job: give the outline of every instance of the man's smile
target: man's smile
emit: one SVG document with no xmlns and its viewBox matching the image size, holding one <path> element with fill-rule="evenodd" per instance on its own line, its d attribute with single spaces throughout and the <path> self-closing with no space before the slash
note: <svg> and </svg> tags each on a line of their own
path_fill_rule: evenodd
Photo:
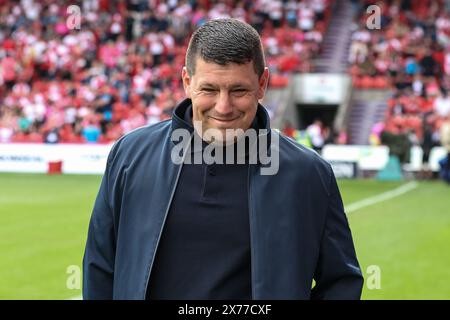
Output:
<svg viewBox="0 0 450 320">
<path fill-rule="evenodd" d="M 238 119 L 239 119 L 239 115 L 238 117 L 228 118 L 221 118 L 209 116 L 209 119 L 211 119 L 215 122 L 219 124 L 228 124 Z"/>
</svg>

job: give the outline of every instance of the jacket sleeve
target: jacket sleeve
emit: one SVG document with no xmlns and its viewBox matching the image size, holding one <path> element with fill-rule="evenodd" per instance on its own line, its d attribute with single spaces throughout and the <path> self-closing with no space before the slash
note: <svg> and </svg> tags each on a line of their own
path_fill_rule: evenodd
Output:
<svg viewBox="0 0 450 320">
<path fill-rule="evenodd" d="M 363 285 L 363 278 L 356 255 L 351 233 L 346 215 L 344 211 L 342 200 L 334 175 L 331 170 L 331 177 L 329 197 L 330 197 L 325 224 L 320 247 L 319 259 L 316 268 L 314 277 L 316 284 L 311 293 L 311 299 L 330 299 L 334 300 L 349 299 L 360 299 Z"/>
<path fill-rule="evenodd" d="M 115 238 L 113 212 L 108 201 L 109 187 L 109 181 L 110 155 L 108 158 L 106 169 L 95 202 L 89 226 L 87 239 L 83 261 L 83 299 L 113 299 L 113 294 L 114 261 L 115 253 Z"/>
</svg>

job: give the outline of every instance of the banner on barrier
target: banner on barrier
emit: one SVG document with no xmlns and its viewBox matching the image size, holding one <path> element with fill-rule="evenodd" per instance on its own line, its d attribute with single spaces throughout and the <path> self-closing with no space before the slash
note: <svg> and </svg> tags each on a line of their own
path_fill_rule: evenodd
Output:
<svg viewBox="0 0 450 320">
<path fill-rule="evenodd" d="M 101 174 L 105 171 L 107 157 L 111 149 L 112 145 L 67 144 L 27 144 L 16 143 L 12 144 L 0 144 L 0 172 L 47 173 L 50 162 L 62 161 L 62 173 L 79 174 Z"/>
<path fill-rule="evenodd" d="M 77 144 L 32 144 L 18 143 L 6 144 L 0 143 L 0 172 L 47 173 L 49 168 L 49 162 L 62 161 L 62 173 L 79 174 L 103 174 L 106 166 L 107 157 L 113 145 Z M 331 163 L 337 176 L 348 178 L 357 176 L 357 170 L 364 170 L 377 171 L 383 169 L 389 158 L 389 148 L 385 146 L 332 145 L 326 145 L 322 151 L 322 157 Z M 422 149 L 416 146 L 411 149 L 411 159 L 409 163 L 404 165 L 404 169 L 410 171 L 418 171 L 422 169 Z M 447 153 L 443 147 L 436 147 L 431 150 L 429 161 L 430 170 L 439 171 L 439 162 Z"/>
<path fill-rule="evenodd" d="M 389 148 L 386 146 L 371 146 L 349 145 L 326 145 L 322 151 L 322 157 L 328 161 L 336 161 L 357 162 L 359 170 L 379 170 L 383 168 L 387 162 L 389 157 Z"/>
<path fill-rule="evenodd" d="M 336 178 L 353 179 L 357 177 L 357 163 L 355 162 L 345 161 L 341 161 L 331 160 L 333 161 L 329 161 L 329 162 L 332 167 L 334 174 Z"/>
<path fill-rule="evenodd" d="M 357 162 L 357 170 L 378 171 L 384 168 L 389 159 L 389 148 L 386 146 L 372 146 L 350 145 L 326 145 L 322 151 L 322 157 L 331 163 L 334 162 Z M 418 146 L 414 146 L 411 148 L 410 161 L 402 166 L 404 170 L 416 172 L 422 170 L 423 164 L 422 158 L 423 154 L 422 148 Z M 446 156 L 446 150 L 442 147 L 434 147 L 431 151 L 429 159 L 429 168 L 433 171 L 439 171 L 439 160 Z"/>
</svg>

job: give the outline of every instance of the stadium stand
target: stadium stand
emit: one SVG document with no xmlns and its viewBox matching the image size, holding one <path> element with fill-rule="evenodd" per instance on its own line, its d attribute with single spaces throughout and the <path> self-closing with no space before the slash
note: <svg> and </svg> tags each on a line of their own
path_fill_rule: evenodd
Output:
<svg viewBox="0 0 450 320">
<path fill-rule="evenodd" d="M 67 1 L 32 0 L 12 1 L 0 0 L 0 142 L 71 143 L 110 143 L 136 127 L 161 121 L 170 117 L 175 104 L 184 97 L 180 76 L 189 37 L 193 30 L 207 20 L 228 17 L 241 19 L 253 25 L 261 35 L 266 51 L 267 62 L 272 74 L 270 86 L 274 88 L 282 88 L 288 85 L 288 75 L 295 72 L 309 72 L 313 70 L 312 59 L 318 54 L 330 14 L 330 0 L 282 1 L 166 1 L 144 0 L 115 1 L 99 0 Z M 67 13 L 67 7 L 74 4 L 79 6 L 81 14 L 80 28 L 72 29 L 67 22 L 72 13 Z"/>
<path fill-rule="evenodd" d="M 426 1 L 362 1 L 349 52 L 349 72 L 353 79 L 353 85 L 360 95 L 364 92 L 374 91 L 388 96 L 379 100 L 378 106 L 372 107 L 366 102 L 378 103 L 373 98 L 357 101 L 352 108 L 379 114 L 371 122 L 372 133 L 368 139 L 366 134 L 358 142 L 364 144 L 380 144 L 382 132 L 394 135 L 407 135 L 411 145 L 427 145 L 426 149 L 439 144 L 439 129 L 444 118 L 450 114 L 450 98 L 448 94 L 450 87 L 450 6 L 448 1 Z M 380 28 L 370 29 L 366 27 L 367 15 L 364 9 L 373 4 L 378 5 L 381 10 Z M 380 118 L 380 112 L 385 113 Z"/>
</svg>

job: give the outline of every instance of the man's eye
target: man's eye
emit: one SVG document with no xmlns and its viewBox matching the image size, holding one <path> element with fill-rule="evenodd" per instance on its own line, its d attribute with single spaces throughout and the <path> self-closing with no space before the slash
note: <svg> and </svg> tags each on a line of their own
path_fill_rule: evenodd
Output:
<svg viewBox="0 0 450 320">
<path fill-rule="evenodd" d="M 232 91 L 233 94 L 238 95 L 243 95 L 247 93 L 247 90 L 245 89 L 236 89 Z"/>
</svg>

